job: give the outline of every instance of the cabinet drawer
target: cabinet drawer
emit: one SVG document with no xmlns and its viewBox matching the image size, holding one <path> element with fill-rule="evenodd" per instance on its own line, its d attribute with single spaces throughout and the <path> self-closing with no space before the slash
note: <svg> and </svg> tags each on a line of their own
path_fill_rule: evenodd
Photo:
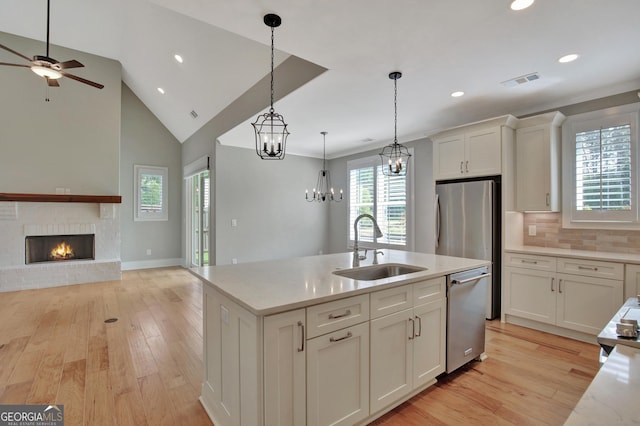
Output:
<svg viewBox="0 0 640 426">
<path fill-rule="evenodd" d="M 306 312 L 308 329 L 307 338 L 308 339 L 328 333 L 369 320 L 369 293 L 357 296 L 351 297 L 309 307 Z"/>
<path fill-rule="evenodd" d="M 411 284 L 379 291 L 371 293 L 370 308 L 370 315 L 372 319 L 377 318 L 409 308 L 413 306 L 413 286 Z"/>
<path fill-rule="evenodd" d="M 505 258 L 505 266 L 509 266 L 556 272 L 556 258 L 554 257 L 514 253 L 506 253 Z"/>
<path fill-rule="evenodd" d="M 438 300 L 446 297 L 446 276 L 436 278 L 423 281 L 413 284 L 413 306 L 417 306 Z"/>
<path fill-rule="evenodd" d="M 597 277 L 609 279 L 620 280 L 624 280 L 624 264 L 620 263 L 608 262 L 589 260 L 565 258 L 557 258 L 557 271 L 565 273 L 593 277 Z"/>
</svg>

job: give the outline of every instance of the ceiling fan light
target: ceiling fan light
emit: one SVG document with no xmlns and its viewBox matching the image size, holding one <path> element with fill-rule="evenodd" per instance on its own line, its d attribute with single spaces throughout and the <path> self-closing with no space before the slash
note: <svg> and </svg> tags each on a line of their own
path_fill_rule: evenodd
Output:
<svg viewBox="0 0 640 426">
<path fill-rule="evenodd" d="M 62 75 L 60 72 L 50 68 L 36 65 L 32 66 L 31 65 L 31 70 L 36 74 L 41 77 L 52 79 L 58 79 L 62 77 Z"/>
</svg>

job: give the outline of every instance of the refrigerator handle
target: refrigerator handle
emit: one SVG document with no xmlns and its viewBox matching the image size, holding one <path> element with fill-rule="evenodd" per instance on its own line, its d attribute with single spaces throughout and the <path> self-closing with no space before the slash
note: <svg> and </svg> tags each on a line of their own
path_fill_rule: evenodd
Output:
<svg viewBox="0 0 640 426">
<path fill-rule="evenodd" d="M 436 250 L 439 246 L 440 232 L 440 207 L 439 196 L 437 193 L 435 196 L 434 210 L 435 222 L 435 246 Z"/>
</svg>

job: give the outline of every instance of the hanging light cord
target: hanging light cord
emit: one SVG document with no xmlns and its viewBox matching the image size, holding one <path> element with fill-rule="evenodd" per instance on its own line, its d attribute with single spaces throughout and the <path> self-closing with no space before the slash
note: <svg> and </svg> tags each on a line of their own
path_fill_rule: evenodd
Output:
<svg viewBox="0 0 640 426">
<path fill-rule="evenodd" d="M 274 28 L 272 25 L 271 30 L 271 84 L 271 102 L 270 113 L 274 114 L 273 102 L 274 104 Z"/>
<path fill-rule="evenodd" d="M 395 78 L 394 81 L 394 143 L 396 144 L 398 143 L 397 138 L 397 78 Z"/>
<path fill-rule="evenodd" d="M 326 170 L 326 136 L 327 132 L 322 132 L 323 136 L 323 170 Z"/>
</svg>

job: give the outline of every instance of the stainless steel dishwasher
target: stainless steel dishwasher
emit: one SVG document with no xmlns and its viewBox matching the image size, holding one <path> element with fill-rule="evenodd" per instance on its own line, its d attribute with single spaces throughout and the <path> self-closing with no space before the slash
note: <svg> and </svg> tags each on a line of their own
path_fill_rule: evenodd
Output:
<svg viewBox="0 0 640 426">
<path fill-rule="evenodd" d="M 447 279 L 447 353 L 446 372 L 450 373 L 470 361 L 479 357 L 484 353 L 485 343 L 485 315 L 487 287 L 491 276 L 487 267 L 483 267 L 449 275 Z"/>
</svg>

